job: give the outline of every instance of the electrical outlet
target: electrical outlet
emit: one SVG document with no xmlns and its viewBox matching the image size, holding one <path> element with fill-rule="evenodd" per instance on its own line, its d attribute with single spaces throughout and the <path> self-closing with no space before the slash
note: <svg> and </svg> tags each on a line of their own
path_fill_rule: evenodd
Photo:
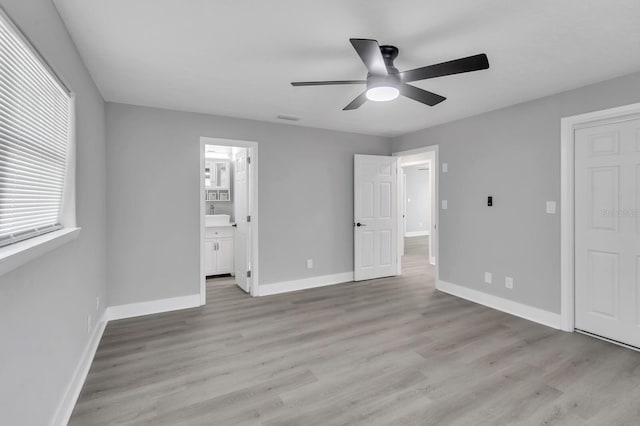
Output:
<svg viewBox="0 0 640 426">
<path fill-rule="evenodd" d="M 313 267 L 313 259 L 307 259 L 307 269 L 312 269 Z"/>
<path fill-rule="evenodd" d="M 99 311 L 100 305 L 100 298 L 98 295 L 96 298 L 96 311 Z"/>
<path fill-rule="evenodd" d="M 492 283 L 492 273 L 490 272 L 485 272 L 484 279 L 485 283 L 490 284 Z"/>
<path fill-rule="evenodd" d="M 547 201 L 546 204 L 546 213 L 551 214 L 555 214 L 556 212 L 556 202 L 554 201 Z"/>
<path fill-rule="evenodd" d="M 441 202 L 442 206 L 442 210 L 447 210 L 448 206 L 448 204 L 447 200 L 442 200 Z"/>
<path fill-rule="evenodd" d="M 90 333 L 91 331 L 92 319 L 91 315 L 88 315 L 87 320 L 87 332 Z"/>
<path fill-rule="evenodd" d="M 448 163 L 442 163 L 442 173 L 447 173 L 448 171 Z"/>
<path fill-rule="evenodd" d="M 505 277 L 505 287 L 508 289 L 513 289 L 513 278 L 511 277 Z"/>
</svg>

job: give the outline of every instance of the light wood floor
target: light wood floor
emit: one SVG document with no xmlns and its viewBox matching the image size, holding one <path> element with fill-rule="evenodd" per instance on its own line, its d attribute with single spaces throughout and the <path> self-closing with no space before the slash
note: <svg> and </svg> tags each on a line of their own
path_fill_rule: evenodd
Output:
<svg viewBox="0 0 640 426">
<path fill-rule="evenodd" d="M 558 331 L 435 291 L 432 268 L 426 264 L 426 238 L 408 238 L 403 277 L 339 285 L 255 299 L 246 295 L 228 279 L 209 281 L 207 307 L 113 322 L 109 323 L 70 423 L 74 425 L 438 425 L 636 425 L 640 424 L 640 354 L 579 334 Z"/>
</svg>

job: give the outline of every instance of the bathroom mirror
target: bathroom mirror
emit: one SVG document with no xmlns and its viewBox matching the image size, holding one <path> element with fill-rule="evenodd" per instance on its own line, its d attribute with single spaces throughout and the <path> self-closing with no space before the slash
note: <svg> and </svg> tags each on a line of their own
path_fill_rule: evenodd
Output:
<svg viewBox="0 0 640 426">
<path fill-rule="evenodd" d="M 214 186 L 220 189 L 229 189 L 230 179 L 230 162 L 217 162 L 214 164 L 215 176 L 215 181 Z"/>
<path fill-rule="evenodd" d="M 220 190 L 230 190 L 230 162 L 209 159 L 205 161 L 204 174 L 205 188 L 211 190 L 211 189 Z"/>
</svg>

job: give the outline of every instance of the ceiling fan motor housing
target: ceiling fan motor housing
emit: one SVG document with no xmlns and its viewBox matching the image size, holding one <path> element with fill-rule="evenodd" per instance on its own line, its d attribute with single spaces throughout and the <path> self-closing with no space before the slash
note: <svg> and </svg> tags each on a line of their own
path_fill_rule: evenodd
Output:
<svg viewBox="0 0 640 426">
<path fill-rule="evenodd" d="M 382 55 L 388 72 L 387 76 L 378 75 L 370 73 L 367 74 L 367 89 L 386 86 L 397 87 L 401 84 L 401 79 L 399 71 L 394 65 L 393 62 L 397 57 L 399 53 L 399 49 L 397 47 L 389 45 L 384 45 L 379 47 Z"/>
<path fill-rule="evenodd" d="M 399 73 L 391 73 L 387 76 L 383 76 L 368 74 L 367 77 L 367 89 L 378 87 L 398 87 L 401 83 L 401 78 Z"/>
</svg>

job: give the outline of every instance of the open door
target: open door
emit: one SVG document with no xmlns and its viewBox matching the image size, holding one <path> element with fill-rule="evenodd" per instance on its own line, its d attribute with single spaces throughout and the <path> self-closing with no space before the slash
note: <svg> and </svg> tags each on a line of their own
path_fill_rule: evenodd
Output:
<svg viewBox="0 0 640 426">
<path fill-rule="evenodd" d="M 367 155 L 355 155 L 354 160 L 354 276 L 355 281 L 398 275 L 398 266 L 398 157 Z"/>
<path fill-rule="evenodd" d="M 234 191 L 235 197 L 235 217 L 236 227 L 234 235 L 234 267 L 236 284 L 243 290 L 248 293 L 250 292 L 251 281 L 250 274 L 250 239 L 251 235 L 250 230 L 251 225 L 250 220 L 250 171 L 251 167 L 250 160 L 250 148 L 242 148 L 235 155 Z"/>
</svg>

